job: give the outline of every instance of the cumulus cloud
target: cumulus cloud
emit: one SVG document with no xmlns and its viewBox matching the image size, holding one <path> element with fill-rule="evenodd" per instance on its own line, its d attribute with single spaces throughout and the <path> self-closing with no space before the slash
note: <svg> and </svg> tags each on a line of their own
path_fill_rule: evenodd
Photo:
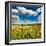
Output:
<svg viewBox="0 0 46 46">
<path fill-rule="evenodd" d="M 12 24 L 16 24 L 19 23 L 20 19 L 19 20 L 19 16 L 15 15 L 12 15 Z"/>
<path fill-rule="evenodd" d="M 29 11 L 29 15 L 37 16 L 38 13 L 34 11 L 30 10 Z"/>
<path fill-rule="evenodd" d="M 17 7 L 18 11 L 23 14 L 29 15 L 32 16 L 30 15 L 37 16 L 38 13 L 36 11 L 25 9 L 27 8 L 21 7 Z"/>
<path fill-rule="evenodd" d="M 21 7 L 17 6 L 16 8 L 18 9 L 12 9 L 13 14 L 14 13 L 18 13 L 27 15 L 32 16 L 30 15 L 37 16 L 40 11 L 41 13 L 41 8 L 39 8 L 35 11 L 34 11 L 30 9 L 31 10 L 24 8 L 26 7 Z"/>
<path fill-rule="evenodd" d="M 12 18 L 16 18 L 17 16 L 16 15 L 12 15 Z"/>
<path fill-rule="evenodd" d="M 44 14 L 44 6 L 40 8 L 38 8 L 39 10 L 37 11 L 42 12 L 40 16 L 38 18 L 38 22 L 42 22 L 42 18 Z"/>
<path fill-rule="evenodd" d="M 18 9 L 19 13 L 24 14 L 26 14 L 26 11 L 27 9 L 23 7 L 15 7 Z"/>
<path fill-rule="evenodd" d="M 42 8 L 43 7 L 39 8 L 35 11 L 37 12 L 41 12 Z"/>
<path fill-rule="evenodd" d="M 19 13 L 17 9 L 12 9 L 12 13 Z"/>
<path fill-rule="evenodd" d="M 19 10 L 26 10 L 26 8 L 22 7 L 15 7 Z"/>
<path fill-rule="evenodd" d="M 12 15 L 12 18 L 18 21 L 19 20 L 19 16 L 15 15 Z"/>
</svg>

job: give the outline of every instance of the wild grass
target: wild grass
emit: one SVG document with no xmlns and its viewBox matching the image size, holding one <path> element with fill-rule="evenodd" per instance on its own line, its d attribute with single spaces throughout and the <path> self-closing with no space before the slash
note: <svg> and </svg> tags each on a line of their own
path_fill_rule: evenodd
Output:
<svg viewBox="0 0 46 46">
<path fill-rule="evenodd" d="M 15 40 L 18 39 L 37 39 L 41 38 L 41 24 L 15 24 L 17 25 L 12 25 L 10 33 L 11 37 L 11 39 Z"/>
</svg>

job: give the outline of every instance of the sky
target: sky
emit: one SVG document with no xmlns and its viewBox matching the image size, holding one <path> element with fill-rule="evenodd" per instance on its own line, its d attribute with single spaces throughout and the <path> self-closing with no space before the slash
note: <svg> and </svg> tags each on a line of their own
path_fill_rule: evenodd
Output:
<svg viewBox="0 0 46 46">
<path fill-rule="evenodd" d="M 41 23 L 41 17 L 43 13 L 43 8 L 41 6 L 40 8 L 36 6 L 32 5 L 34 6 L 27 5 L 29 6 L 26 5 L 24 6 L 12 6 L 12 17 L 17 19 L 15 20 L 16 22 L 19 21 L 19 23 L 30 23 L 28 24 L 37 23 Z"/>
</svg>

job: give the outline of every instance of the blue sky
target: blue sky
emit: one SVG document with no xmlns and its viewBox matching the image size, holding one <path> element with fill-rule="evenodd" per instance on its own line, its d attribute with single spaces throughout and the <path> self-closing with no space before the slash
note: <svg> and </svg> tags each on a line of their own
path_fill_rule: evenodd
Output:
<svg viewBox="0 0 46 46">
<path fill-rule="evenodd" d="M 13 6 L 12 9 L 12 14 L 16 15 L 14 16 L 19 16 L 19 20 L 21 24 L 21 22 L 25 22 L 34 23 L 35 21 L 35 23 L 39 22 L 37 23 L 41 22 L 41 18 L 42 10 L 41 12 L 42 8 L 38 8 L 37 6 L 33 6 L 27 5 L 29 6 Z M 28 21 L 27 22 L 27 20 L 28 20 Z"/>
</svg>

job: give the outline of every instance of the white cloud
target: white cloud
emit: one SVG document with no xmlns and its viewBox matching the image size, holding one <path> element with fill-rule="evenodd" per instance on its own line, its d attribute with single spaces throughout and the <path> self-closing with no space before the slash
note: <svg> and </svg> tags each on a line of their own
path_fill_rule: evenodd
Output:
<svg viewBox="0 0 46 46">
<path fill-rule="evenodd" d="M 26 8 L 22 7 L 15 7 L 18 9 L 19 13 L 26 14 Z"/>
<path fill-rule="evenodd" d="M 30 10 L 32 9 L 29 10 L 24 7 L 21 7 L 17 6 L 16 8 L 18 9 L 12 9 L 13 14 L 14 13 L 18 13 L 27 15 L 32 16 L 30 15 L 37 16 L 40 11 L 41 13 L 42 8 L 38 8 L 36 11 Z"/>
<path fill-rule="evenodd" d="M 37 16 L 37 12 L 32 10 L 29 10 L 23 7 L 17 7 L 18 11 L 23 14 L 30 15 Z"/>
<path fill-rule="evenodd" d="M 39 16 L 38 19 L 38 21 L 41 21 L 41 16 Z"/>
<path fill-rule="evenodd" d="M 38 13 L 34 11 L 31 11 L 30 9 L 29 14 L 30 15 L 37 16 Z"/>
<path fill-rule="evenodd" d="M 26 10 L 26 8 L 22 7 L 15 7 L 19 10 Z"/>
<path fill-rule="evenodd" d="M 17 16 L 16 15 L 12 15 L 12 18 L 16 18 Z"/>
<path fill-rule="evenodd" d="M 17 9 L 12 9 L 12 12 L 15 13 L 19 13 Z"/>
<path fill-rule="evenodd" d="M 20 20 L 18 15 L 12 15 L 12 24 L 16 24 L 19 23 Z"/>
<path fill-rule="evenodd" d="M 37 12 L 41 12 L 42 8 L 39 8 L 35 11 Z"/>
<path fill-rule="evenodd" d="M 17 21 L 19 21 L 19 16 L 15 15 L 11 15 L 13 16 L 11 17 Z"/>
<path fill-rule="evenodd" d="M 44 14 L 44 7 L 39 8 L 38 9 L 37 8 L 38 12 L 42 12 L 38 18 L 38 21 L 39 23 L 42 22 L 42 18 Z"/>
</svg>

